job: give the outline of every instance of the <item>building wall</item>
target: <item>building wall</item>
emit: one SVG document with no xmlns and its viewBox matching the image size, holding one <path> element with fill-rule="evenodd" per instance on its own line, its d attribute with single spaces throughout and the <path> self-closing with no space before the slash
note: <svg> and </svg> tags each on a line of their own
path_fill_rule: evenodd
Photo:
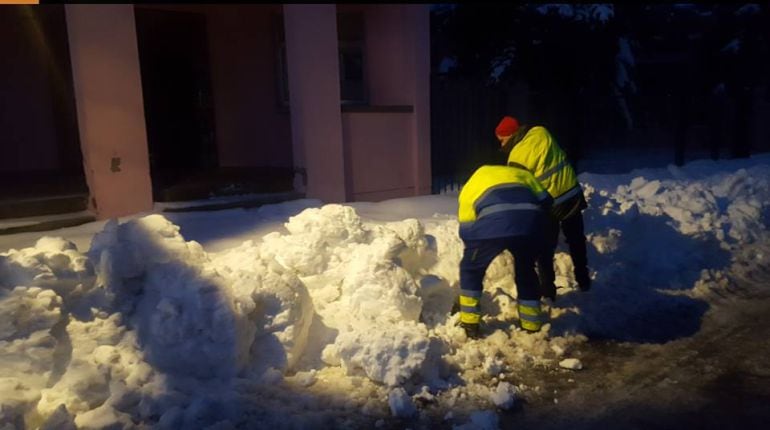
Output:
<svg viewBox="0 0 770 430">
<path fill-rule="evenodd" d="M 349 159 L 353 200 L 375 200 L 429 194 L 431 190 L 429 91 L 430 80 L 429 21 L 427 5 L 383 5 L 368 5 L 363 8 L 365 19 L 365 70 L 370 106 L 367 112 L 347 113 L 342 117 L 346 149 Z"/>
<path fill-rule="evenodd" d="M 343 139 L 347 143 L 346 154 L 349 160 L 352 186 L 351 199 L 355 201 L 374 201 L 415 195 L 411 149 L 414 144 L 411 128 L 413 112 L 350 112 L 342 114 L 343 128 Z"/>
<path fill-rule="evenodd" d="M 353 199 L 377 200 L 425 193 L 425 176 L 430 177 L 428 126 L 428 9 L 426 5 L 354 5 L 365 13 L 367 70 L 371 109 L 340 113 L 335 5 L 251 5 L 238 7 L 213 5 L 122 5 L 66 6 L 73 75 L 79 122 L 79 132 L 93 201 L 101 218 L 144 210 L 149 200 L 149 172 L 133 7 L 144 7 L 202 13 L 206 16 L 219 157 L 222 166 L 250 166 L 307 167 L 309 197 L 325 196 L 332 202 Z M 287 8 L 293 11 L 293 21 L 286 33 L 290 73 L 292 122 L 287 108 L 278 103 L 274 15 Z M 294 149 L 290 143 L 291 135 L 303 144 Z M 43 89 L 36 110 L 45 107 Z M 41 166 L 50 163 L 38 158 L 31 165 Z M 293 159 L 293 152 L 301 152 L 301 164 Z"/>
<path fill-rule="evenodd" d="M 410 53 L 411 46 L 409 37 L 412 29 L 406 28 L 405 17 L 406 5 L 386 5 L 369 5 L 365 10 L 365 15 L 367 79 L 369 87 L 370 105 L 413 105 L 415 101 L 415 80 Z"/>
<path fill-rule="evenodd" d="M 289 61 L 290 91 L 296 166 L 307 168 L 307 196 L 327 201 L 354 200 L 374 201 L 430 193 L 429 88 L 429 25 L 428 8 L 424 5 L 329 5 L 322 7 L 296 6 L 284 7 L 286 14 L 287 55 Z M 362 12 L 364 20 L 364 74 L 369 98 L 367 106 L 340 105 L 340 70 L 334 54 L 338 49 L 339 23 L 333 22 L 335 15 L 348 12 Z M 344 178 L 338 176 L 342 167 Z"/>
<path fill-rule="evenodd" d="M 278 98 L 277 56 L 274 40 L 276 5 L 241 5 L 238 9 L 221 7 L 216 8 L 208 15 L 213 87 L 216 113 L 217 141 L 221 166 L 253 166 L 292 167 L 291 127 L 288 108 L 279 105 Z"/>
</svg>

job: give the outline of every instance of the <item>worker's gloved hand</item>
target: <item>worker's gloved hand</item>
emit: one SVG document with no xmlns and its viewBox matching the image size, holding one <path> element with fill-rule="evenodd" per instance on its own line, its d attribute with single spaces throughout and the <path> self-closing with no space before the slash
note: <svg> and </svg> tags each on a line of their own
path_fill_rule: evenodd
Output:
<svg viewBox="0 0 770 430">
<path fill-rule="evenodd" d="M 589 291 L 591 288 L 591 278 L 587 276 L 581 279 L 577 279 L 578 287 L 580 291 L 585 292 Z"/>
</svg>

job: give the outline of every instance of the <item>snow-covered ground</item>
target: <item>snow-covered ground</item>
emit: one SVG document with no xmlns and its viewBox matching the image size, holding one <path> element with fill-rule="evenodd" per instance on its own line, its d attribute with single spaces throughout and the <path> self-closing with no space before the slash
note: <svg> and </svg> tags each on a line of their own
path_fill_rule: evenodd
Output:
<svg viewBox="0 0 770 430">
<path fill-rule="evenodd" d="M 559 296 L 551 312 L 551 322 L 540 334 L 530 335 L 517 329 L 511 255 L 503 254 L 489 268 L 485 282 L 483 340 L 468 340 L 449 311 L 458 291 L 458 265 L 463 245 L 457 236 L 456 195 L 445 194 L 380 202 L 324 205 L 315 200 L 300 200 L 248 210 L 148 214 L 54 231 L 0 236 L 0 428 L 464 428 L 497 428 L 507 412 L 550 388 L 530 376 L 547 369 L 567 379 L 591 369 L 590 355 L 581 354 L 588 340 L 604 339 L 632 344 L 660 345 L 692 337 L 701 330 L 704 314 L 732 295 L 769 286 L 770 153 L 745 160 L 693 162 L 681 168 L 644 169 L 621 175 L 580 174 L 590 207 L 584 213 L 594 287 L 588 294 L 576 291 L 569 258 L 561 246 L 555 260 Z"/>
</svg>

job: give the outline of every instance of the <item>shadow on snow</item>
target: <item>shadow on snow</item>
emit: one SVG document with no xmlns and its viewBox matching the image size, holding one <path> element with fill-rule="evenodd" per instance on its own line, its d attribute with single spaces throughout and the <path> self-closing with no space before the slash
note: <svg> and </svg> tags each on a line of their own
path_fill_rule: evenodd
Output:
<svg viewBox="0 0 770 430">
<path fill-rule="evenodd" d="M 612 214 L 602 217 L 601 221 L 607 231 L 614 227 L 622 232 L 612 251 L 601 253 L 588 242 L 588 266 L 598 270 L 591 291 L 586 293 L 574 291 L 559 297 L 555 307 L 578 309 L 578 313 L 568 312 L 552 321 L 552 335 L 582 333 L 590 338 L 636 342 L 662 343 L 692 335 L 699 330 L 702 317 L 709 308 L 708 302 L 685 295 L 700 277 L 702 269 L 721 269 L 730 264 L 730 254 L 719 247 L 719 242 L 711 236 L 688 236 L 680 233 L 669 225 L 669 217 L 635 213 L 630 216 Z M 585 217 L 589 228 L 594 219 Z"/>
</svg>

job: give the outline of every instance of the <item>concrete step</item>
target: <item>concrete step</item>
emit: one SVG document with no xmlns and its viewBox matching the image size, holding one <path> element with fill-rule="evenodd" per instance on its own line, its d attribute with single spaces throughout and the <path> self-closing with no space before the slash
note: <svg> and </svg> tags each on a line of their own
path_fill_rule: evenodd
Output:
<svg viewBox="0 0 770 430">
<path fill-rule="evenodd" d="M 96 220 L 95 216 L 91 213 L 87 211 L 80 211 L 71 213 L 43 216 L 39 216 L 22 218 L 6 219 L 0 220 L 0 235 L 7 235 L 20 233 L 46 231 L 75 226 L 94 221 Z"/>
<path fill-rule="evenodd" d="M 70 213 L 81 212 L 87 210 L 88 194 L 72 194 L 48 196 L 11 198 L 0 200 L 0 219 L 10 219 Z"/>
<path fill-rule="evenodd" d="M 257 194 L 238 196 L 228 196 L 216 197 L 204 200 L 169 202 L 155 202 L 156 209 L 165 212 L 182 212 L 219 210 L 237 208 L 251 208 L 260 206 L 305 198 L 305 194 L 300 192 L 290 191 L 291 192 Z"/>
<path fill-rule="evenodd" d="M 240 167 L 222 167 L 211 170 L 162 170 L 153 173 L 153 197 L 156 202 L 174 202 L 204 199 L 215 196 L 219 197 L 249 194 L 264 194 L 288 192 L 293 190 L 293 170 L 285 168 L 257 167 L 244 168 Z"/>
</svg>

